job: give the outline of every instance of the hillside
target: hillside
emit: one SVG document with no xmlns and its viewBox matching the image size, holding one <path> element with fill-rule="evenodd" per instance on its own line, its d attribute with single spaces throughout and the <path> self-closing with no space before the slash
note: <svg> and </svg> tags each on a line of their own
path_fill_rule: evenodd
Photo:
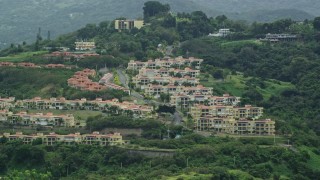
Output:
<svg viewBox="0 0 320 180">
<path fill-rule="evenodd" d="M 71 32 L 89 23 L 97 23 L 106 20 L 112 20 L 118 17 L 137 18 L 142 17 L 142 11 L 143 4 L 148 0 L 135 0 L 137 1 L 123 0 L 119 1 L 113 0 L 93 0 L 89 1 L 79 0 L 70 0 L 66 1 L 60 0 L 32 0 L 28 1 L 16 0 L 12 1 L 0 0 L 0 48 L 5 47 L 13 43 L 20 43 L 25 41 L 34 43 L 39 26 L 42 28 L 42 37 L 47 39 L 47 32 L 51 31 L 51 38 L 54 38 L 61 34 Z M 177 0 L 173 1 L 167 0 L 159 0 L 159 2 L 171 4 L 170 5 L 173 12 L 189 12 L 199 10 L 206 12 L 210 16 L 216 16 L 221 14 L 225 14 L 231 18 L 248 20 L 249 21 L 270 21 L 284 17 L 288 17 L 299 20 L 303 20 L 318 15 L 317 11 L 320 5 L 318 1 L 300 1 L 293 3 L 286 0 L 280 2 L 284 3 L 278 3 L 278 1 L 256 1 L 248 0 L 244 1 L 204 0 Z M 284 15 L 283 12 L 276 12 L 277 9 L 288 9 Z"/>
<path fill-rule="evenodd" d="M 89 25 L 51 41 L 41 40 L 29 45 L 12 46 L 0 52 L 0 61 L 25 62 L 35 63 L 43 68 L 4 67 L 0 67 L 0 97 L 14 96 L 21 99 L 39 96 L 47 98 L 64 96 L 68 99 L 79 99 L 83 97 L 90 99 L 101 98 L 105 99 L 136 100 L 156 108 L 150 112 L 156 116 L 134 118 L 130 112 L 105 103 L 103 110 L 96 106 L 84 103 L 91 111 L 71 111 L 67 108 L 53 111 L 53 113 L 72 112 L 83 121 L 87 119 L 85 127 L 60 128 L 54 124 L 54 129 L 43 129 L 41 125 L 37 126 L 20 125 L 5 121 L 0 123 L 0 132 L 14 132 L 22 131 L 26 134 L 53 131 L 66 137 L 77 137 L 75 132 L 100 131 L 101 135 L 117 132 L 121 129 L 130 129 L 136 133 L 122 134 L 126 143 L 116 146 L 108 143 L 102 144 L 95 140 L 88 143 L 87 138 L 76 143 L 64 142 L 60 139 L 53 144 L 46 144 L 47 140 L 38 138 L 26 144 L 19 140 L 5 136 L 0 136 L 0 177 L 12 179 L 192 179 L 297 179 L 314 180 L 320 176 L 319 164 L 320 160 L 320 106 L 319 102 L 320 92 L 315 90 L 320 89 L 320 18 L 302 23 L 286 19 L 267 23 L 254 23 L 250 25 L 240 21 L 235 21 L 224 17 L 210 18 L 202 12 L 180 13 L 173 17 L 166 5 L 160 5 L 158 14 L 151 8 L 147 11 L 150 24 L 140 29 L 118 31 L 107 22 L 101 22 L 96 25 Z M 125 69 L 130 59 L 142 61 L 164 57 L 170 51 L 172 57 L 179 56 L 201 58 L 199 82 L 206 87 L 212 87 L 214 98 L 226 93 L 240 97 L 241 104 L 237 105 L 203 102 L 204 106 L 198 107 L 215 107 L 211 110 L 220 112 L 222 108 L 235 109 L 250 104 L 264 112 L 262 118 L 270 118 L 276 125 L 262 124 L 263 120 L 246 116 L 237 118 L 234 122 L 240 122 L 235 130 L 243 130 L 245 122 L 258 122 L 259 126 L 253 127 L 255 132 L 262 128 L 275 129 L 276 133 L 267 135 L 260 134 L 234 133 L 225 133 L 218 130 L 229 122 L 228 114 L 222 114 L 213 117 L 217 120 L 217 129 L 200 130 L 193 125 L 204 122 L 207 110 L 203 109 L 199 111 L 204 117 L 195 117 L 185 109 L 181 114 L 185 113 L 183 119 L 173 118 L 178 112 L 177 105 L 170 107 L 164 104 L 168 96 L 162 92 L 159 99 L 155 97 L 142 96 L 141 82 L 133 82 L 133 76 L 137 73 L 137 69 Z M 67 79 L 81 68 L 112 70 L 115 83 L 129 84 L 132 96 L 123 98 L 126 94 L 116 91 L 85 92 L 67 86 Z M 52 51 L 56 51 L 55 46 L 70 47 L 70 53 L 81 53 L 73 51 L 76 38 L 95 40 L 98 56 L 86 57 L 82 59 L 66 58 L 67 52 L 56 56 L 44 55 L 45 51 L 38 51 L 43 47 L 53 47 Z M 266 33 L 285 33 L 297 35 L 298 38 L 279 39 L 277 43 L 266 40 L 260 42 L 259 38 L 264 37 Z M 197 63 L 171 65 L 171 70 L 179 70 L 174 79 L 182 77 L 181 70 L 197 68 Z M 224 37 L 209 37 L 208 33 L 217 31 L 226 25 L 233 32 Z M 69 65 L 75 69 L 54 69 L 44 68 L 49 63 Z M 184 93 L 182 98 L 201 95 L 197 92 L 176 91 L 178 96 Z M 164 72 L 167 62 L 154 66 L 155 71 Z M 40 110 L 42 103 L 37 106 L 32 106 L 31 113 Z M 188 100 L 188 105 L 191 109 L 198 102 Z M 157 87 L 161 86 L 156 81 L 149 81 Z M 79 103 L 75 103 L 75 109 L 81 109 Z M 84 137 L 99 137 L 96 133 Z M 182 83 L 183 86 L 193 87 L 195 85 Z"/>
</svg>

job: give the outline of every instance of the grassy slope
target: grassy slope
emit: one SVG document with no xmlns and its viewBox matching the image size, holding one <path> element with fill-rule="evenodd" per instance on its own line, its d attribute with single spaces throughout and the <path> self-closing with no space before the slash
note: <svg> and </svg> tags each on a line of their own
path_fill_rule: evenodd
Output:
<svg viewBox="0 0 320 180">
<path fill-rule="evenodd" d="M 320 155 L 317 154 L 312 151 L 317 149 L 309 148 L 311 147 L 302 146 L 298 148 L 301 150 L 307 151 L 310 156 L 310 160 L 307 162 L 309 167 L 315 170 L 318 170 L 319 172 L 320 168 Z"/>
<path fill-rule="evenodd" d="M 193 172 L 189 172 L 191 173 L 186 173 L 175 176 L 169 177 L 163 177 L 160 179 L 173 180 L 179 179 L 190 180 L 207 180 L 211 179 L 211 178 L 213 174 L 200 174 Z M 255 178 L 249 174 L 240 170 L 229 170 L 229 173 L 239 178 L 240 179 L 245 179 L 260 180 L 260 178 Z"/>
<path fill-rule="evenodd" d="M 214 79 L 211 75 L 209 78 L 205 78 L 204 75 L 201 75 L 200 80 L 201 84 L 205 85 L 203 86 L 213 87 L 215 92 L 227 92 L 233 94 L 231 95 L 241 96 L 247 87 L 246 82 L 253 77 L 245 77 L 241 74 L 237 74 L 239 75 L 229 75 L 223 80 L 218 80 Z M 286 89 L 289 89 L 294 87 L 291 83 L 276 81 L 278 80 L 265 80 L 266 88 L 263 89 L 259 87 L 256 87 L 259 92 L 263 95 L 264 99 L 268 99 L 270 96 L 278 94 L 282 91 Z"/>
<path fill-rule="evenodd" d="M 18 68 L 13 67 L 7 68 L 9 67 L 0 67 L 0 96 L 14 96 L 18 98 L 32 98 L 36 96 L 44 97 L 48 98 L 54 96 L 62 96 L 67 87 L 67 79 L 69 78 L 74 74 L 74 70 L 64 69 L 54 69 L 32 68 L 24 68 L 16 67 Z"/>
<path fill-rule="evenodd" d="M 0 62 L 19 62 L 27 60 L 32 57 L 36 55 L 39 56 L 37 55 L 42 55 L 48 53 L 48 51 L 38 51 L 36 52 L 26 52 L 13 55 L 5 57 L 0 57 Z"/>
</svg>

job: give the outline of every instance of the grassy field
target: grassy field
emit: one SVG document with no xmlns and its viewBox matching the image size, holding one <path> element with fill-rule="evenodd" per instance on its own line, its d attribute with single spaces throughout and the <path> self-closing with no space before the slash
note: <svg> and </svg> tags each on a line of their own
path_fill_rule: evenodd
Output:
<svg viewBox="0 0 320 180">
<path fill-rule="evenodd" d="M 201 174 L 193 172 L 189 172 L 191 173 L 185 173 L 180 175 L 168 177 L 163 177 L 160 179 L 173 180 L 181 179 L 186 180 L 210 180 L 213 175 L 214 174 Z M 247 173 L 240 170 L 229 170 L 228 172 L 233 175 L 237 177 L 239 179 L 245 179 L 260 180 L 260 178 L 256 178 Z"/>
<path fill-rule="evenodd" d="M 309 147 L 303 146 L 299 147 L 299 150 L 306 151 L 310 156 L 310 160 L 307 162 L 309 167 L 315 170 L 320 170 L 320 155 L 315 153 L 313 150 L 315 150 L 319 152 L 319 150 L 314 148 L 314 149 Z"/>
<path fill-rule="evenodd" d="M 257 45 L 261 45 L 263 43 L 255 39 L 252 40 L 245 40 L 233 41 L 229 41 L 223 42 L 221 43 L 221 47 L 227 47 L 225 48 L 232 47 L 242 47 L 249 44 Z"/>
<path fill-rule="evenodd" d="M 163 177 L 160 179 L 173 180 L 181 179 L 186 180 L 209 180 L 211 178 L 212 174 L 200 174 L 192 172 L 192 173 L 178 175 L 178 176 L 167 177 Z"/>
<path fill-rule="evenodd" d="M 36 52 L 28 52 L 20 53 L 18 54 L 5 57 L 0 57 L 0 62 L 4 62 L 2 61 L 9 62 L 20 62 L 25 60 L 29 60 L 27 59 L 30 58 L 34 56 L 42 55 L 48 53 L 48 51 L 38 51 Z"/>
<path fill-rule="evenodd" d="M 209 78 L 205 77 L 203 73 L 200 77 L 200 83 L 204 85 L 205 86 L 212 87 L 214 88 L 214 92 L 227 93 L 231 93 L 232 95 L 241 96 L 248 86 L 247 87 L 246 82 L 253 78 L 251 77 L 245 77 L 241 74 L 233 75 L 229 75 L 223 80 L 218 80 L 214 79 L 211 75 Z M 283 82 L 275 80 L 269 79 L 270 80 L 266 80 L 262 81 L 265 83 L 265 88 L 261 88 L 257 86 L 256 87 L 257 91 L 263 95 L 264 99 L 269 99 L 272 95 L 276 95 L 280 93 L 284 90 L 286 89 L 290 89 L 294 87 L 291 83 Z"/>
</svg>

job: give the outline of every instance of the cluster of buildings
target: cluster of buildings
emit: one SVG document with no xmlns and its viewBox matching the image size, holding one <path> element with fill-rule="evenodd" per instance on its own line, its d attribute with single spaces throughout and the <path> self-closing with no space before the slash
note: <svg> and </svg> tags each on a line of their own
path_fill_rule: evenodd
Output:
<svg viewBox="0 0 320 180">
<path fill-rule="evenodd" d="M 195 129 L 201 131 L 212 131 L 218 133 L 256 135 L 274 135 L 275 131 L 275 122 L 269 119 L 261 119 L 263 115 L 263 107 L 254 107 L 250 105 L 245 105 L 244 107 L 240 107 L 240 97 L 232 96 L 225 94 L 222 96 L 213 96 L 212 93 L 213 89 L 199 84 L 200 67 L 202 59 L 178 57 L 174 59 L 157 59 L 153 61 L 150 60 L 146 62 L 134 61 L 130 61 L 127 69 L 139 73 L 131 79 L 137 88 L 141 88 L 147 96 L 159 98 L 161 94 L 168 94 L 170 97 L 170 105 L 187 113 L 193 120 Z"/>
<path fill-rule="evenodd" d="M 8 141 L 21 141 L 25 144 L 30 144 L 34 141 L 40 139 L 42 143 L 43 144 L 49 146 L 55 145 L 60 143 L 68 145 L 78 144 L 97 145 L 106 146 L 111 145 L 120 145 L 125 144 L 125 142 L 122 138 L 122 136 L 120 133 L 106 134 L 101 134 L 98 132 L 94 132 L 91 134 L 85 134 L 81 135 L 80 133 L 77 133 L 65 135 L 61 135 L 54 133 L 47 134 L 39 133 L 30 135 L 26 135 L 20 132 L 16 132 L 16 134 L 5 133 L 1 136 L 8 139 Z"/>
<path fill-rule="evenodd" d="M 132 60 L 128 63 L 128 65 L 127 69 L 130 70 L 137 71 L 143 68 L 144 67 L 148 69 L 154 69 L 165 68 L 167 69 L 175 67 L 180 69 L 183 67 L 194 67 L 194 69 L 200 69 L 200 66 L 203 61 L 203 59 L 193 58 L 195 57 L 184 58 L 181 56 L 174 58 L 166 57 L 162 59 L 149 60 L 145 62 L 140 61 L 136 61 Z"/>
<path fill-rule="evenodd" d="M 72 114 L 60 115 L 55 115 L 52 113 L 45 113 L 47 114 L 41 113 L 30 114 L 26 112 L 24 112 L 14 113 L 6 109 L 2 110 L 0 110 L 0 121 L 5 122 L 7 122 L 11 124 L 18 124 L 28 126 L 32 125 L 51 126 L 58 126 L 73 127 L 76 125 L 74 116 Z"/>
<path fill-rule="evenodd" d="M 22 67 L 35 68 L 39 68 L 41 67 L 33 63 L 24 62 L 20 63 L 4 62 L 0 62 L 0 67 Z"/>
<path fill-rule="evenodd" d="M 71 87 L 82 90 L 93 91 L 100 91 L 106 89 L 107 89 L 107 87 L 102 85 L 97 82 L 93 82 L 89 77 L 95 77 L 96 75 L 96 71 L 91 69 L 83 69 L 85 70 L 75 72 L 75 73 L 72 77 L 68 79 L 68 85 Z"/>
<path fill-rule="evenodd" d="M 211 131 L 219 133 L 233 134 L 248 135 L 274 135 L 275 131 L 275 122 L 269 119 L 260 119 L 263 115 L 263 107 L 256 107 L 249 105 L 245 105 L 245 107 L 241 107 L 227 104 L 223 103 L 222 104 L 218 103 L 220 104 L 208 105 L 199 104 L 191 106 L 189 111 L 190 115 L 195 121 L 195 129 L 202 131 L 203 130 Z"/>
<path fill-rule="evenodd" d="M 97 75 L 95 70 L 89 69 L 85 69 L 81 71 L 77 71 L 72 77 L 68 79 L 68 85 L 71 87 L 76 88 L 81 90 L 92 91 L 99 91 L 104 90 L 109 88 L 113 89 L 120 90 L 124 91 L 130 94 L 130 90 L 121 86 L 114 84 L 110 82 L 112 80 L 113 76 L 111 73 L 108 73 L 104 75 L 103 76 L 99 81 L 100 82 L 93 82 L 90 78 L 90 77 L 94 77 Z"/>
<path fill-rule="evenodd" d="M 40 67 L 49 68 L 64 68 L 71 69 L 71 66 L 67 66 L 63 64 L 50 64 L 39 66 L 41 65 L 37 65 L 33 63 L 20 63 L 4 62 L 0 62 L 0 67 L 18 67 L 35 68 L 42 68 Z"/>
<path fill-rule="evenodd" d="M 125 113 L 133 115 L 134 117 L 138 117 L 145 118 L 152 117 L 153 110 L 153 106 L 139 105 L 135 103 L 126 101 L 121 102 L 117 99 L 107 100 L 102 100 L 102 98 L 98 98 L 94 100 L 88 100 L 84 98 L 80 99 L 72 100 L 68 100 L 64 98 L 57 98 L 43 99 L 39 97 L 36 97 L 32 99 L 19 100 L 15 100 L 15 97 L 9 98 L 0 98 L 0 109 L 19 108 L 27 109 L 44 110 L 84 110 L 99 111 L 103 111 L 107 113 L 118 114 Z M 2 112 L 8 115 L 8 113 Z"/>
<path fill-rule="evenodd" d="M 137 88 L 141 88 L 147 96 L 158 98 L 162 94 L 169 94 L 172 96 L 184 94 L 186 95 L 203 94 L 212 94 L 212 88 L 207 88 L 199 84 L 200 66 L 203 61 L 202 59 L 197 59 L 192 57 L 188 58 L 178 57 L 173 59 L 169 58 L 162 59 L 150 60 L 146 62 L 134 61 L 130 61 L 128 65 L 128 70 L 132 70 L 138 72 L 138 74 L 132 78 L 132 82 L 134 83 Z"/>
</svg>

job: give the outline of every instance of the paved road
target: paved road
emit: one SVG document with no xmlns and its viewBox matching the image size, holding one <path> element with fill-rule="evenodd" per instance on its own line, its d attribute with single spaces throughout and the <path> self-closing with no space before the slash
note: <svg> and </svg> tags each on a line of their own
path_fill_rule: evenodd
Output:
<svg viewBox="0 0 320 180">
<path fill-rule="evenodd" d="M 175 112 L 173 115 L 173 124 L 176 125 L 182 125 L 182 117 L 179 112 Z"/>
<path fill-rule="evenodd" d="M 165 55 L 168 56 L 172 56 L 173 46 L 167 46 L 166 49 Z"/>
<path fill-rule="evenodd" d="M 119 75 L 119 79 L 121 83 L 125 88 L 129 88 L 128 85 L 128 81 L 126 76 L 121 69 L 117 69 L 117 74 Z"/>
</svg>

